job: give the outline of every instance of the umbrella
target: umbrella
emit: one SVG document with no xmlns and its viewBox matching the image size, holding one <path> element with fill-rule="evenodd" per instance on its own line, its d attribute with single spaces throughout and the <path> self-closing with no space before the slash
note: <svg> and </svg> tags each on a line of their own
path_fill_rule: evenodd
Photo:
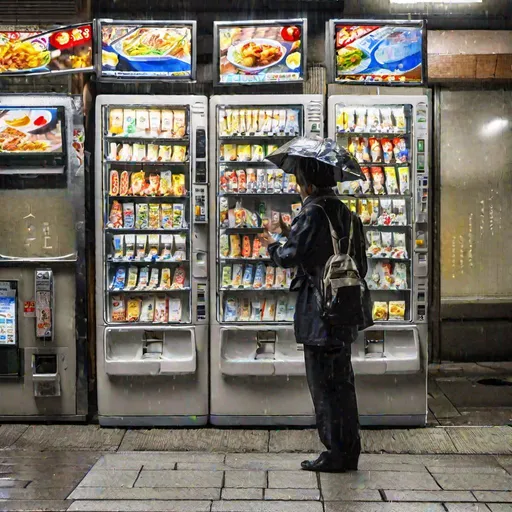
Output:
<svg viewBox="0 0 512 512">
<path fill-rule="evenodd" d="M 366 179 L 357 161 L 351 153 L 329 138 L 319 138 L 297 137 L 283 145 L 271 154 L 267 155 L 266 160 L 270 161 L 287 173 L 295 174 L 297 167 L 307 164 L 314 173 L 322 174 L 322 181 L 327 186 L 335 186 L 336 182 Z"/>
</svg>

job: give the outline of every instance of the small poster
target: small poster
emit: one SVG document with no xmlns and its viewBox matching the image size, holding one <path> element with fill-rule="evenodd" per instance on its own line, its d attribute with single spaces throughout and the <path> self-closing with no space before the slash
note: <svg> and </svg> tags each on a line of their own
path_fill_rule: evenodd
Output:
<svg viewBox="0 0 512 512">
<path fill-rule="evenodd" d="M 16 323 L 16 312 L 17 300 L 16 281 L 0 281 L 0 345 L 16 345 L 17 342 L 16 335 L 17 328 Z"/>
<path fill-rule="evenodd" d="M 91 23 L 61 27 L 44 33 L 24 32 L 0 32 L 0 74 L 5 75 L 63 73 L 93 71 L 93 56 L 92 52 L 93 38 L 93 28 Z"/>
<path fill-rule="evenodd" d="M 216 57 L 213 64 L 218 67 L 218 83 L 223 84 L 249 84 L 302 82 L 305 80 L 306 58 L 305 46 L 306 42 L 306 19 L 298 19 L 294 20 L 270 21 L 261 21 L 237 23 L 216 22 L 214 32 Z"/>
<path fill-rule="evenodd" d="M 340 83 L 361 83 L 368 84 L 377 83 L 411 85 L 421 85 L 425 79 L 425 33 L 423 23 L 419 22 L 396 23 L 384 22 L 361 23 L 354 20 L 332 20 L 331 24 L 329 48 L 333 52 L 331 64 L 333 66 L 332 81 Z"/>
</svg>

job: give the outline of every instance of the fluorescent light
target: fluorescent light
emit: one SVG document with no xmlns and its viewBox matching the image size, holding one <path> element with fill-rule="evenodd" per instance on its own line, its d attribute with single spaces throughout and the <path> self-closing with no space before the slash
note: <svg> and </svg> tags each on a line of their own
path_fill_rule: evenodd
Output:
<svg viewBox="0 0 512 512">
<path fill-rule="evenodd" d="M 484 0 L 390 0 L 390 3 L 395 4 L 419 4 L 417 3 L 426 4 L 459 4 L 478 3 L 482 3 Z"/>
</svg>

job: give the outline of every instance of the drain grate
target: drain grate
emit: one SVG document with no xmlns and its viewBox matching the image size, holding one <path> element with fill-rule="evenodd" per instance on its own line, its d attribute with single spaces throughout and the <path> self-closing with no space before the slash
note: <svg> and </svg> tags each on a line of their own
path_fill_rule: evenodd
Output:
<svg viewBox="0 0 512 512">
<path fill-rule="evenodd" d="M 482 385 L 491 386 L 498 386 L 496 387 L 505 386 L 512 386 L 512 377 L 507 377 L 505 378 L 486 378 L 478 380 L 477 383 Z"/>
</svg>

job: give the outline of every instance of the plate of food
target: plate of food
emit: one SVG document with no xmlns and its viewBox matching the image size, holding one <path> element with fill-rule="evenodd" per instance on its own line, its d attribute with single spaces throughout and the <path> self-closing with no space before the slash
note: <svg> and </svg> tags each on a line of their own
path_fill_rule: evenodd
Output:
<svg viewBox="0 0 512 512">
<path fill-rule="evenodd" d="M 48 110 L 42 109 L 22 109 L 18 110 L 9 110 L 2 116 L 0 124 L 4 124 L 8 127 L 20 130 L 26 133 L 36 133 L 45 131 L 53 117 L 52 113 Z"/>
<path fill-rule="evenodd" d="M 231 64 L 245 72 L 252 73 L 258 73 L 268 68 L 278 64 L 285 58 L 287 51 L 285 47 L 277 41 L 269 39 L 257 38 L 246 40 L 229 47 L 227 54 L 227 59 Z"/>
<path fill-rule="evenodd" d="M 189 63 L 191 62 L 191 50 L 190 29 L 186 28 L 156 27 L 149 28 L 139 28 L 132 32 L 122 37 L 112 44 L 112 48 L 121 56 L 129 61 L 160 62 L 176 59 Z"/>
<path fill-rule="evenodd" d="M 336 58 L 337 64 L 337 72 L 343 74 L 356 74 L 365 70 L 371 64 L 371 57 L 363 50 L 354 46 L 348 46 L 338 50 Z"/>
<path fill-rule="evenodd" d="M 46 41 L 42 40 L 22 41 L 12 41 L 0 35 L 0 72 L 9 73 L 38 72 L 46 69 L 52 58 L 52 54 L 47 48 Z"/>
</svg>

